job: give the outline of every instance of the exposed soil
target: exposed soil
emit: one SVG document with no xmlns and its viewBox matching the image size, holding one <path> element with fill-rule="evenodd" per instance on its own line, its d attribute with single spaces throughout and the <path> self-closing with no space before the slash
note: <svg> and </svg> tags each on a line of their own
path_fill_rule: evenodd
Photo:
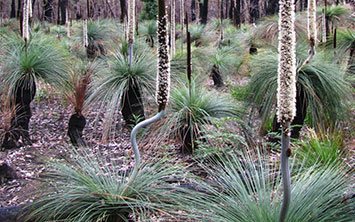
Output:
<svg viewBox="0 0 355 222">
<path fill-rule="evenodd" d="M 70 144 L 69 139 L 66 134 L 69 118 L 73 111 L 73 107 L 65 105 L 65 102 L 60 96 L 48 98 L 33 101 L 32 105 L 33 115 L 30 122 L 30 134 L 33 144 L 0 152 L 0 165 L 4 162 L 17 171 L 16 172 L 19 179 L 9 180 L 0 185 L 0 207 L 25 204 L 33 200 L 33 192 L 37 191 L 41 174 L 46 170 L 47 162 L 54 159 L 62 159 L 67 155 L 65 147 L 69 147 L 74 149 Z M 87 124 L 84 130 L 84 138 L 94 152 L 99 152 L 104 155 L 109 156 L 118 160 L 122 159 L 120 168 L 125 169 L 135 162 L 129 163 L 125 160 L 127 156 L 133 157 L 129 142 L 129 128 L 123 127 L 123 123 L 117 123 L 118 127 L 112 134 L 113 138 L 106 144 L 101 144 L 100 139 L 102 128 L 102 121 L 95 122 L 97 111 L 92 110 L 86 114 L 87 120 Z"/>
</svg>

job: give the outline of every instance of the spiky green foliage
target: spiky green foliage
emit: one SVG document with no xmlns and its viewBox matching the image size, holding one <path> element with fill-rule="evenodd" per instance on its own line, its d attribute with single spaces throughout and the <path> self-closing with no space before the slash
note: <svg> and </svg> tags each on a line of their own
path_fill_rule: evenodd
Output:
<svg viewBox="0 0 355 222">
<path fill-rule="evenodd" d="M 347 52 L 348 54 L 351 50 L 355 51 L 355 30 L 353 29 L 347 29 L 343 30 L 340 30 L 337 32 L 338 36 L 338 50 L 340 50 L 341 54 L 346 55 Z"/>
<path fill-rule="evenodd" d="M 326 126 L 329 120 L 334 123 L 338 120 L 342 120 L 347 113 L 346 103 L 350 95 L 349 86 L 344 80 L 344 70 L 330 58 L 327 58 L 326 53 L 318 52 L 310 63 L 304 66 L 297 75 L 297 91 L 299 92 L 302 87 L 304 93 L 305 91 L 306 102 L 308 106 L 308 111 L 312 118 L 312 123 L 313 127 Z M 255 57 L 251 62 L 251 66 L 254 67 L 253 75 L 249 84 L 249 90 L 250 94 L 249 98 L 252 103 L 259 104 L 259 111 L 263 123 L 275 112 L 275 108 L 277 88 L 277 66 L 278 56 L 276 51 L 269 50 Z M 298 66 L 300 66 L 307 57 L 306 46 L 300 43 L 297 48 L 297 54 Z"/>
<path fill-rule="evenodd" d="M 211 120 L 215 120 L 224 117 L 237 117 L 241 116 L 237 106 L 227 95 L 215 95 L 217 93 L 209 92 L 197 85 L 192 80 L 191 90 L 185 85 L 173 89 L 171 93 L 169 118 L 167 120 L 161 131 L 165 137 L 169 135 L 175 138 L 179 138 L 181 131 L 186 126 L 185 131 L 190 132 L 192 138 L 197 138 L 203 127 L 209 124 Z"/>
<path fill-rule="evenodd" d="M 328 7 L 325 11 L 325 15 L 328 21 L 329 21 L 334 24 L 333 25 L 338 27 L 341 26 L 347 27 L 347 26 L 353 22 L 354 22 L 354 18 L 351 15 L 351 10 L 348 6 L 338 5 L 339 6 L 334 6 Z M 319 10 L 316 12 L 320 15 L 322 12 L 323 11 Z"/>
<path fill-rule="evenodd" d="M 121 99 L 124 93 L 126 93 L 130 84 L 132 84 L 138 87 L 143 95 L 153 95 L 155 87 L 155 64 L 156 60 L 152 59 L 152 55 L 144 48 L 137 47 L 134 51 L 132 65 L 131 69 L 128 59 L 128 55 L 121 51 L 116 51 L 114 55 L 106 60 L 108 68 L 103 70 L 102 70 L 93 76 L 92 84 L 89 89 L 91 93 L 90 97 L 88 99 L 89 102 L 97 102 L 101 104 L 100 107 L 102 110 L 106 110 L 105 124 L 106 134 L 110 131 L 111 125 L 116 118 L 116 112 L 120 109 L 121 103 Z"/>
<path fill-rule="evenodd" d="M 148 21 L 144 21 L 141 25 L 140 23 L 139 30 L 140 35 L 146 36 L 153 37 L 155 38 L 157 31 L 157 22 L 154 20 L 146 20 Z"/>
<path fill-rule="evenodd" d="M 341 163 L 346 155 L 342 132 L 335 127 L 333 129 L 321 130 L 317 133 L 312 129 L 307 129 L 304 139 L 300 140 L 299 148 L 297 148 L 296 152 L 303 156 L 305 161 L 305 166 L 310 166 L 314 165 L 318 163 L 324 165 L 336 163 Z"/>
<path fill-rule="evenodd" d="M 112 36 L 112 31 L 110 27 L 109 21 L 105 20 L 102 20 L 98 21 L 88 21 L 87 24 L 87 30 L 88 40 L 89 44 L 94 42 L 97 41 L 107 41 L 111 34 Z M 76 33 L 75 37 L 83 46 L 83 30 L 82 23 L 79 23 L 76 29 Z"/>
<path fill-rule="evenodd" d="M 239 154 L 233 154 L 226 156 L 221 155 L 208 162 L 203 163 L 202 166 L 211 178 L 208 183 L 200 181 L 196 182 L 204 192 L 203 194 L 198 192 L 191 193 L 180 203 L 192 212 L 190 216 L 199 221 L 210 221 L 271 222 L 278 220 L 281 197 L 281 176 L 277 166 L 272 162 L 269 154 L 255 153 L 255 151 L 249 151 L 249 153 Z M 321 168 L 312 167 L 308 169 L 301 169 L 295 172 L 292 178 L 292 200 L 286 220 L 291 221 L 351 221 L 353 217 L 353 207 L 351 201 L 343 201 L 344 198 L 343 193 L 347 190 L 350 183 L 343 168 L 335 165 L 332 165 L 327 167 Z"/>
<path fill-rule="evenodd" d="M 94 153 L 82 151 L 79 152 L 65 151 L 70 153 L 72 158 L 63 163 L 57 162 L 50 164 L 47 172 L 42 181 L 46 187 L 35 202 L 27 207 L 26 214 L 23 219 L 27 221 L 31 218 L 37 221 L 74 221 L 78 222 L 97 221 L 127 221 L 131 218 L 136 219 L 146 220 L 159 213 L 164 218 L 174 213 L 178 209 L 173 209 L 176 192 L 170 192 L 179 189 L 168 183 L 169 178 L 173 177 L 180 181 L 183 177 L 184 168 L 178 165 L 170 166 L 165 159 L 154 163 L 152 162 L 141 167 L 137 177 L 122 197 L 121 194 L 130 173 L 118 172 L 121 165 L 114 161 Z"/>
<path fill-rule="evenodd" d="M 258 41 L 262 41 L 263 44 L 272 45 L 278 40 L 278 23 L 279 17 L 275 15 L 276 16 L 268 16 L 263 18 L 263 19 L 253 31 L 250 36 L 250 38 L 252 38 Z M 296 16 L 295 24 L 295 28 L 297 39 L 301 37 L 306 36 L 307 32 L 307 28 L 306 24 L 305 15 L 300 13 L 299 12 Z"/>
<path fill-rule="evenodd" d="M 11 35 L 6 37 L 4 42 L 1 43 L 2 48 L 1 59 L 1 71 L 2 73 L 1 78 L 10 93 L 14 95 L 16 89 L 16 85 L 19 80 L 26 77 L 43 80 L 60 88 L 64 87 L 65 81 L 68 77 L 68 61 L 69 57 L 67 52 L 53 39 L 51 37 L 40 35 L 33 36 L 27 44 L 27 50 L 23 40 L 15 36 Z"/>
</svg>

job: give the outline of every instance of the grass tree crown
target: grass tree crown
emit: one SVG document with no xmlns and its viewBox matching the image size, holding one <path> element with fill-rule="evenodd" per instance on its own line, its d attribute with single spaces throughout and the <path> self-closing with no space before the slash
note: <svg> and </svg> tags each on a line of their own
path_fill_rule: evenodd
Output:
<svg viewBox="0 0 355 222">
<path fill-rule="evenodd" d="M 165 5 L 165 0 L 158 0 L 158 20 L 157 24 L 158 28 L 157 32 L 158 38 L 158 62 L 157 81 L 156 100 L 159 106 L 159 111 L 163 110 L 168 102 L 170 85 L 170 60 L 169 56 L 168 37 L 166 8 Z"/>
<path fill-rule="evenodd" d="M 294 0 L 280 0 L 280 6 L 279 33 L 280 31 L 279 40 L 279 55 L 278 78 L 278 91 L 277 95 L 278 109 L 277 108 L 278 121 L 282 124 L 292 121 L 296 113 L 296 49 L 295 51 L 296 43 L 296 37 L 294 27 L 295 19 L 294 4 Z"/>
</svg>

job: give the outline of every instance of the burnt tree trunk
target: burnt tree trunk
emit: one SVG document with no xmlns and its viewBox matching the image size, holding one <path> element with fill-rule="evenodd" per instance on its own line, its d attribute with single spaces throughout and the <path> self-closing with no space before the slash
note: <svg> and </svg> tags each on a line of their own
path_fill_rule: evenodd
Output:
<svg viewBox="0 0 355 222">
<path fill-rule="evenodd" d="M 200 6 L 201 13 L 200 11 L 201 19 L 201 23 L 203 24 L 207 24 L 208 16 L 208 5 L 209 1 L 208 0 L 204 0 L 203 3 L 201 1 Z"/>
<path fill-rule="evenodd" d="M 196 19 L 196 4 L 195 6 L 196 2 L 195 1 L 197 0 L 192 0 L 191 3 L 191 20 L 193 23 Z"/>
<path fill-rule="evenodd" d="M 124 19 L 126 15 L 126 0 L 120 0 L 121 12 L 120 19 L 122 24 L 124 21 Z"/>
<path fill-rule="evenodd" d="M 20 18 L 21 17 L 22 7 L 21 8 L 22 4 L 22 1 L 20 0 L 18 0 L 17 11 L 17 18 Z"/>
<path fill-rule="evenodd" d="M 124 121 L 125 120 L 126 124 L 135 124 L 136 122 L 136 118 L 134 117 L 138 117 L 139 122 L 140 121 L 145 119 L 143 102 L 142 99 L 142 95 L 141 90 L 137 84 L 137 83 L 131 81 L 130 79 L 128 88 L 125 92 L 122 97 L 122 101 L 121 102 L 122 106 L 121 110 Z"/>
<path fill-rule="evenodd" d="M 46 0 L 44 6 L 44 16 L 45 20 L 49 22 L 50 23 L 52 23 L 53 11 L 53 0 Z"/>
<path fill-rule="evenodd" d="M 219 68 L 215 65 L 214 64 L 211 70 L 211 76 L 214 83 L 214 86 L 219 87 L 223 86 L 224 85 L 222 76 L 221 76 Z"/>
<path fill-rule="evenodd" d="M 81 114 L 77 112 L 70 117 L 68 125 L 68 130 L 67 134 L 69 137 L 72 144 L 72 145 L 77 146 L 84 144 L 82 139 L 83 131 L 85 127 L 86 123 L 86 121 L 85 117 Z"/>
<path fill-rule="evenodd" d="M 266 15 L 272 15 L 278 13 L 279 9 L 279 4 L 278 6 L 279 1 L 277 0 L 269 0 L 268 2 L 267 0 Z"/>
<path fill-rule="evenodd" d="M 15 101 L 14 107 L 16 108 L 15 115 L 11 120 L 11 124 L 9 132 L 5 133 L 2 146 L 6 149 L 9 149 L 17 146 L 18 141 L 22 136 L 22 141 L 26 144 L 32 144 L 29 134 L 29 125 L 30 119 L 32 115 L 30 104 L 34 98 L 36 91 L 36 87 L 34 79 L 30 77 L 29 79 L 28 77 L 18 81 L 16 85 L 15 97 Z"/>
<path fill-rule="evenodd" d="M 16 16 L 15 0 L 12 0 L 11 3 L 11 7 L 10 18 L 15 18 Z"/>
<path fill-rule="evenodd" d="M 61 0 L 60 11 L 61 16 L 61 20 L 60 24 L 63 25 L 65 25 L 66 21 L 66 12 L 68 9 L 67 10 L 69 2 L 68 0 Z"/>
</svg>

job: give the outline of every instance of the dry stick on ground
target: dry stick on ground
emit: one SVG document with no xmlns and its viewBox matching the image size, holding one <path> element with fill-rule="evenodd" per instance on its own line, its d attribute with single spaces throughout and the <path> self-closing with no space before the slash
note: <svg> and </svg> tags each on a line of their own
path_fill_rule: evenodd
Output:
<svg viewBox="0 0 355 222">
<path fill-rule="evenodd" d="M 158 0 L 158 27 L 157 31 L 158 39 L 158 61 L 157 82 L 156 97 L 156 101 L 158 105 L 158 114 L 140 123 L 133 128 L 130 139 L 132 147 L 134 151 L 135 159 L 135 165 L 132 173 L 126 185 L 122 191 L 121 196 L 125 194 L 134 181 L 140 169 L 140 155 L 136 140 L 136 136 L 140 129 L 145 127 L 157 121 L 165 116 L 165 109 L 168 102 L 170 86 L 170 63 L 168 43 L 167 15 L 166 13 L 165 0 Z"/>
<path fill-rule="evenodd" d="M 280 212 L 279 222 L 283 222 L 286 221 L 287 214 L 291 198 L 291 183 L 288 158 L 289 160 L 290 153 L 290 125 L 296 113 L 296 51 L 295 19 L 294 0 L 280 0 L 279 3 L 280 7 L 279 18 L 279 56 L 278 79 L 278 86 L 277 101 L 278 107 L 277 112 L 278 120 L 282 127 L 282 135 L 281 142 L 282 146 L 281 155 L 281 168 L 283 188 L 283 200 Z"/>
</svg>

